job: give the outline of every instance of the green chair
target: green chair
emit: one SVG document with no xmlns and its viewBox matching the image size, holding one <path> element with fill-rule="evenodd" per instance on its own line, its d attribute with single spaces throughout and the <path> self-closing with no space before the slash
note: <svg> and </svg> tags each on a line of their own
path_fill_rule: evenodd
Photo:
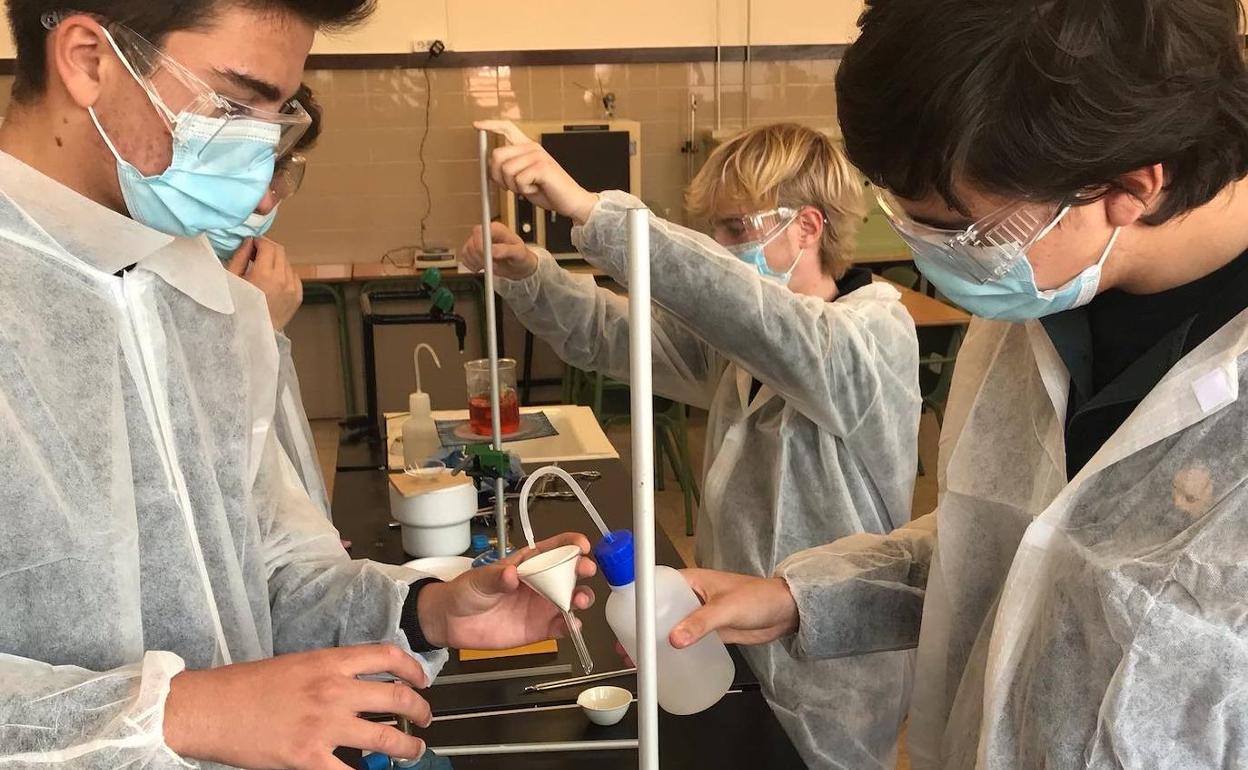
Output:
<svg viewBox="0 0 1248 770">
<path fill-rule="evenodd" d="M 349 417 L 355 413 L 356 405 L 353 360 L 348 323 L 345 296 L 342 285 L 310 282 L 304 285 L 304 303 L 309 305 L 320 304 L 333 304 L 336 310 L 343 386 L 345 417 Z"/>
<path fill-rule="evenodd" d="M 684 404 L 660 397 L 655 397 L 653 409 L 656 477 L 656 487 L 660 490 L 665 488 L 664 457 L 683 492 L 687 535 L 694 535 L 694 504 L 701 504 L 700 494 L 689 446 L 687 408 Z M 604 428 L 629 419 L 631 411 L 627 384 L 608 379 L 600 373 L 585 372 L 568 366 L 563 383 L 564 403 L 589 405 Z"/>
</svg>

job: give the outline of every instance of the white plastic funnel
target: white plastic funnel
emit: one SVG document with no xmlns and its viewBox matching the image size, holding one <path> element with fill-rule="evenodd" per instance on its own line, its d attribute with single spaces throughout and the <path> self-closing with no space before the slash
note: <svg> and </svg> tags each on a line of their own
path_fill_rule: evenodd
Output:
<svg viewBox="0 0 1248 770">
<path fill-rule="evenodd" d="M 566 545 L 540 554 L 518 565 L 517 569 L 521 581 L 556 605 L 560 610 L 567 612 L 571 610 L 571 603 L 577 580 L 577 565 L 582 554 L 579 547 L 574 545 Z"/>
<path fill-rule="evenodd" d="M 577 581 L 577 567 L 582 554 L 579 546 L 567 545 L 540 554 L 520 564 L 517 568 L 521 581 L 554 604 L 562 613 L 571 639 L 586 675 L 593 672 L 594 663 L 582 636 L 579 622 L 574 616 L 571 607 Z"/>
</svg>

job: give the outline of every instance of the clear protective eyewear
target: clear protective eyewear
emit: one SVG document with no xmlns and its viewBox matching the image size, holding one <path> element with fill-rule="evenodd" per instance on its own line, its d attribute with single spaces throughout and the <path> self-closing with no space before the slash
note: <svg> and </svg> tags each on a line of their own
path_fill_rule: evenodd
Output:
<svg viewBox="0 0 1248 770">
<path fill-rule="evenodd" d="M 711 235 L 716 242 L 726 246 L 755 242 L 767 242 L 778 232 L 791 225 L 797 218 L 800 210 L 790 207 L 782 206 L 767 211 L 746 215 L 718 218 L 711 222 Z"/>
<path fill-rule="evenodd" d="M 279 112 L 268 111 L 241 103 L 219 94 L 186 68 L 134 31 L 119 22 L 102 23 L 104 31 L 115 47 L 123 64 L 145 91 L 172 134 L 177 132 L 182 116 L 193 115 L 212 120 L 220 125 L 217 135 L 235 136 L 251 127 L 260 135 L 276 134 L 274 157 L 280 159 L 290 153 L 312 124 L 312 118 L 297 100 L 290 99 Z M 73 11 L 45 13 L 43 25 L 50 30 Z"/>
<path fill-rule="evenodd" d="M 1002 278 L 1040 240 L 1056 227 L 1073 206 L 1069 203 L 1051 205 L 1023 202 L 1011 203 L 986 216 L 963 230 L 949 230 L 928 226 L 912 219 L 893 194 L 876 186 L 877 200 L 890 225 L 915 250 L 936 247 L 948 258 L 955 268 L 982 284 Z"/>
<path fill-rule="evenodd" d="M 295 195 L 301 187 L 306 174 L 307 162 L 306 156 L 301 153 L 291 153 L 277 162 L 272 182 L 270 187 L 275 199 L 279 203 Z"/>
</svg>

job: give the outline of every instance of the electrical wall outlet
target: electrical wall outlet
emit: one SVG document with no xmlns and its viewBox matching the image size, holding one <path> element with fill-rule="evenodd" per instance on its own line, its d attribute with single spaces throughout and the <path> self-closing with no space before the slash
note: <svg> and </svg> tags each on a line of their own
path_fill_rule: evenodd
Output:
<svg viewBox="0 0 1248 770">
<path fill-rule="evenodd" d="M 412 53 L 430 53 L 435 57 L 440 55 L 446 51 L 447 46 L 442 40 L 436 39 L 414 39 L 411 44 L 412 48 Z"/>
</svg>

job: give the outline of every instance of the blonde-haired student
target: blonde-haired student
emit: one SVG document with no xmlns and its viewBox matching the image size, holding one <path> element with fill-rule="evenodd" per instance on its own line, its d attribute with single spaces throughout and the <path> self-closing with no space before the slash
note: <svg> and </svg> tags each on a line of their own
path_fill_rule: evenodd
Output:
<svg viewBox="0 0 1248 770">
<path fill-rule="evenodd" d="M 862 215 L 863 184 L 833 140 L 810 128 L 782 123 L 750 129 L 715 150 L 688 190 L 688 209 L 709 235 L 653 218 L 651 224 L 654 386 L 659 394 L 708 411 L 703 503 L 697 521 L 698 566 L 765 577 L 791 553 L 856 533 L 886 533 L 909 521 L 920 409 L 915 328 L 895 289 L 850 266 L 853 235 Z M 826 661 L 795 661 L 779 643 L 742 649 L 759 676 L 770 704 L 811 768 L 893 768 L 898 727 L 907 706 L 911 673 L 910 652 L 888 652 L 862 658 Z M 527 328 L 553 346 L 564 362 L 624 380 L 630 367 L 627 300 L 561 268 L 550 255 L 529 247 L 503 226 L 493 226 L 497 289 Z M 627 276 L 626 211 L 644 204 L 618 191 L 597 195 L 584 190 L 539 146 L 509 123 L 481 123 L 509 140 L 492 154 L 491 169 L 495 182 L 575 221 L 573 239 L 584 258 L 623 283 Z M 461 248 L 460 259 L 471 270 L 484 267 L 480 231 Z"/>
</svg>

